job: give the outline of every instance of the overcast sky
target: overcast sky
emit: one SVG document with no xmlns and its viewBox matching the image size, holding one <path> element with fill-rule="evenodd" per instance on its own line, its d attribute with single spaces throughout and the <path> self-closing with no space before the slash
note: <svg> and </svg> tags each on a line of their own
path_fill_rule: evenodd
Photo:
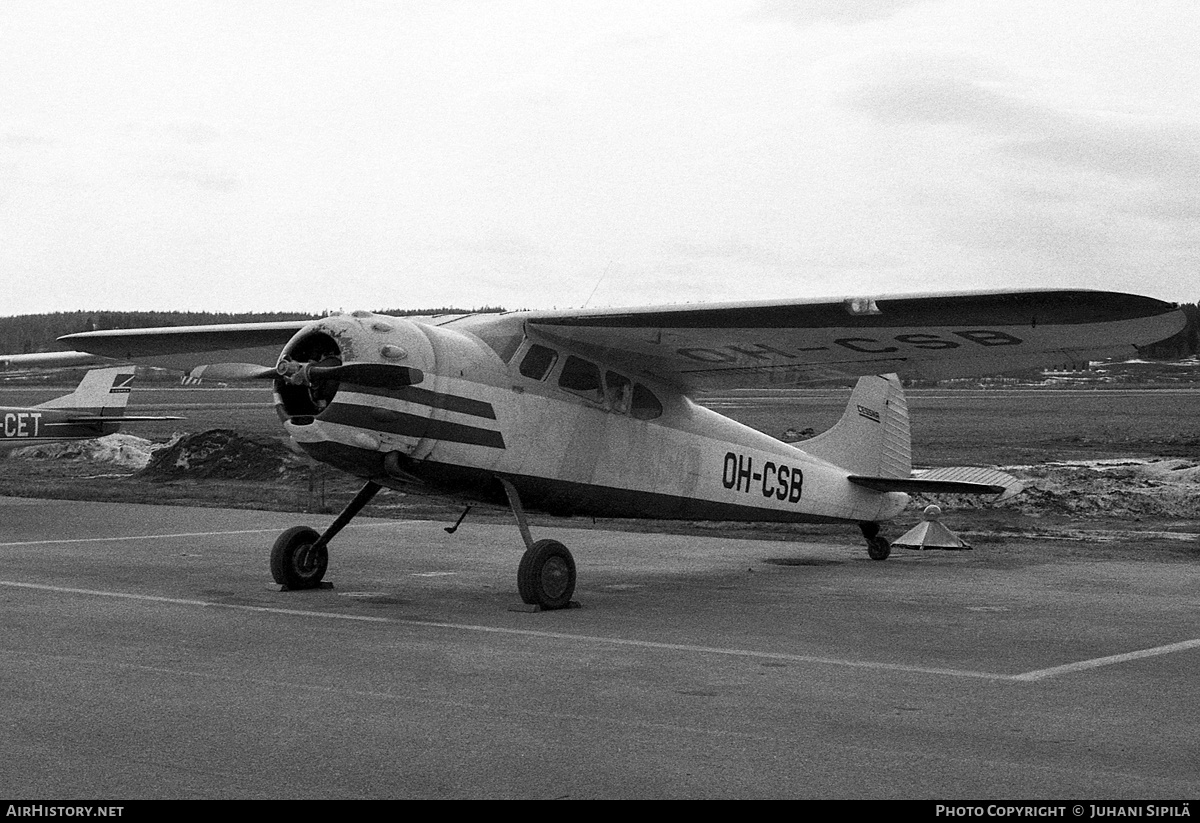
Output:
<svg viewBox="0 0 1200 823">
<path fill-rule="evenodd" d="M 502 305 L 508 308 L 559 308 L 1032 287 L 1097 287 L 1194 302 L 1200 290 L 1200 2 L 805 0 L 570 2 L 166 0 L 1 0 L 0 19 L 0 316 L 82 308 L 246 311 Z"/>
</svg>

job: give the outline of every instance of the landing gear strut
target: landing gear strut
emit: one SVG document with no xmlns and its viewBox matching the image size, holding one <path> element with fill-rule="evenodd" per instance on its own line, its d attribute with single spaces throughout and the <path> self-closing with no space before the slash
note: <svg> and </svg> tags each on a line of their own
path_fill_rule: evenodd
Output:
<svg viewBox="0 0 1200 823">
<path fill-rule="evenodd" d="M 867 542 L 868 554 L 872 560 L 886 560 L 890 554 L 891 546 L 887 540 L 879 535 L 880 525 L 874 522 L 865 521 L 859 523 L 863 535 Z"/>
<path fill-rule="evenodd" d="M 328 566 L 328 544 L 370 501 L 380 489 L 381 485 L 369 480 L 328 528 L 319 535 L 314 529 L 304 526 L 293 527 L 283 532 L 276 541 L 271 551 L 270 562 L 271 571 L 275 582 L 289 589 L 306 589 L 319 587 Z"/>
<path fill-rule="evenodd" d="M 503 478 L 497 478 L 505 491 L 526 548 L 518 568 L 518 591 L 524 603 L 547 610 L 571 608 L 576 581 L 576 567 L 572 555 L 566 547 L 558 541 L 546 539 L 533 541 L 526 517 L 517 492 L 511 482 Z"/>
</svg>

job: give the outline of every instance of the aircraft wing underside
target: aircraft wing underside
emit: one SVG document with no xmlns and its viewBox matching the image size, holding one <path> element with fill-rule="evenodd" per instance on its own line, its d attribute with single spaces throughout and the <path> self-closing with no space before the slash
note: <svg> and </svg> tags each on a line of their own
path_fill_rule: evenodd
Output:
<svg viewBox="0 0 1200 823">
<path fill-rule="evenodd" d="M 818 301 L 732 304 L 650 309 L 531 313 L 525 326 L 553 342 L 583 349 L 607 360 L 625 363 L 690 390 L 783 387 L 852 379 L 860 376 L 895 372 L 905 378 L 940 379 L 1082 363 L 1103 357 L 1134 356 L 1137 347 L 1164 339 L 1184 328 L 1185 316 L 1175 305 L 1136 295 L 1091 291 L 1024 291 Z"/>
</svg>

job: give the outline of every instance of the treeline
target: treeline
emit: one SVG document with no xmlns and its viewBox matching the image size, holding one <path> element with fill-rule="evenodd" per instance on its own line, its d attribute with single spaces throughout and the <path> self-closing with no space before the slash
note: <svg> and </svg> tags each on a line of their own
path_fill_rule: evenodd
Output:
<svg viewBox="0 0 1200 823">
<path fill-rule="evenodd" d="M 316 319 L 322 315 L 292 312 L 238 313 L 193 312 L 154 312 L 76 311 L 8 317 L 0 317 L 0 354 L 14 354 L 53 351 L 61 347 L 55 343 L 58 337 L 83 331 L 194 325 L 263 322 Z M 399 316 L 499 312 L 504 310 L 498 307 L 485 307 L 481 309 L 463 309 L 451 307 L 441 307 L 429 309 L 394 309 L 382 310 L 377 313 Z"/>
</svg>

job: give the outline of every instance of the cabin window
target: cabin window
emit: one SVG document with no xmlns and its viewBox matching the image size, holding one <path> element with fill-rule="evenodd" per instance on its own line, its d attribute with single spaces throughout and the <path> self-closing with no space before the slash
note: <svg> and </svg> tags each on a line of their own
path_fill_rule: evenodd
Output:
<svg viewBox="0 0 1200 823">
<path fill-rule="evenodd" d="M 488 346 L 493 349 L 503 362 L 510 363 L 513 358 L 520 348 L 524 338 L 520 332 L 505 335 L 479 334 L 480 339 Z"/>
<path fill-rule="evenodd" d="M 606 371 L 604 376 L 605 390 L 605 404 L 611 411 L 621 414 L 629 413 L 632 396 L 632 384 L 629 378 L 611 371 Z"/>
<path fill-rule="evenodd" d="M 523 359 L 519 368 L 521 375 L 536 380 L 544 380 L 558 358 L 558 353 L 550 348 L 536 344 L 531 344 Z"/>
<path fill-rule="evenodd" d="M 648 389 L 640 384 L 635 384 L 633 389 L 632 398 L 631 414 L 635 419 L 644 420 L 653 420 L 663 415 L 663 406 L 659 399 Z"/>
<path fill-rule="evenodd" d="M 575 393 L 595 402 L 599 402 L 602 398 L 601 374 L 599 368 L 592 363 L 572 355 L 568 355 L 559 377 L 558 385 L 565 390 Z"/>
</svg>

